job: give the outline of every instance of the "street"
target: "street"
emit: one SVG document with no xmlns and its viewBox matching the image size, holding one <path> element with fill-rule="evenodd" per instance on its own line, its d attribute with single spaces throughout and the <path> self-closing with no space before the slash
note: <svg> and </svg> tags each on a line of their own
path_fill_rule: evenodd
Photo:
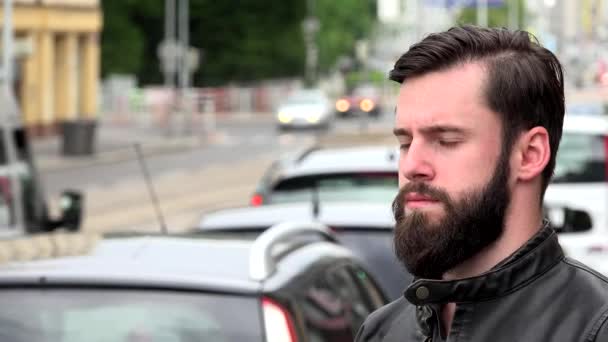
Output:
<svg viewBox="0 0 608 342">
<path fill-rule="evenodd" d="M 193 226 L 202 213 L 215 209 L 247 204 L 257 182 L 271 162 L 282 154 L 304 148 L 313 144 L 318 136 L 330 137 L 346 133 L 357 134 L 363 127 L 358 120 L 337 120 L 330 132 L 302 131 L 277 132 L 271 117 L 219 121 L 213 138 L 201 143 L 192 144 L 180 149 L 155 153 L 146 153 L 145 162 L 151 177 L 153 190 L 158 197 L 162 213 L 170 230 L 182 230 Z M 78 189 L 85 193 L 85 229 L 98 231 L 156 229 L 161 225 L 155 208 L 152 195 L 145 181 L 144 173 L 133 146 L 118 144 L 114 137 L 111 148 L 122 151 L 121 158 L 108 161 L 83 164 L 75 167 L 55 168 L 46 168 L 42 164 L 40 172 L 53 210 L 57 211 L 57 201 L 61 192 L 67 189 Z M 385 114 L 381 120 L 369 123 L 369 128 L 390 135 L 391 115 Z M 103 129 L 111 129 L 109 125 L 100 127 L 100 137 L 104 137 Z M 144 152 L 147 146 L 142 144 Z"/>
</svg>

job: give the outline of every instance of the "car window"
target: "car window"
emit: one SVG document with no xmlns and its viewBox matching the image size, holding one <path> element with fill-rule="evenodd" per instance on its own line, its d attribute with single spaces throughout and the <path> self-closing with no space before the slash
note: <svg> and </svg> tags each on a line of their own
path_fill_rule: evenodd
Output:
<svg viewBox="0 0 608 342">
<path fill-rule="evenodd" d="M 361 261 L 364 266 L 378 283 L 386 297 L 392 300 L 396 299 L 402 296 L 403 291 L 412 278 L 394 255 L 392 252 L 393 248 L 393 233 L 392 229 L 380 228 L 374 229 L 356 228 L 344 229 L 340 227 L 332 227 L 335 231 L 338 238 L 339 242 L 351 250 Z"/>
<path fill-rule="evenodd" d="M 396 194 L 396 189 L 398 189 L 398 181 L 395 173 L 387 172 L 389 173 L 355 173 L 296 177 L 284 180 L 275 185 L 268 199 L 269 203 L 307 202 L 312 200 L 314 191 L 316 190 L 320 201 L 324 202 L 339 201 L 357 201 L 380 202 L 390 203 Z"/>
<path fill-rule="evenodd" d="M 0 340 L 7 342 L 43 341 L 56 342 L 68 342 L 87 341 L 91 342 L 156 341 L 176 342 L 213 341 L 223 342 L 240 341 L 261 341 L 260 320 L 257 302 L 254 298 L 221 295 L 125 290 L 87 290 L 65 289 L 23 290 L 5 290 L 0 293 Z"/>
<path fill-rule="evenodd" d="M 369 313 L 369 309 L 364 300 L 360 295 L 357 286 L 344 265 L 337 265 L 322 273 L 308 286 L 304 290 L 304 294 L 297 299 L 305 321 L 306 329 L 306 334 L 311 342 L 348 341 L 353 341 L 357 331 Z"/>
<path fill-rule="evenodd" d="M 602 182 L 606 182 L 606 138 L 600 135 L 584 134 L 574 134 L 570 133 L 563 135 L 558 152 L 556 162 L 555 174 L 553 178 L 553 183 L 575 183 Z"/>
</svg>

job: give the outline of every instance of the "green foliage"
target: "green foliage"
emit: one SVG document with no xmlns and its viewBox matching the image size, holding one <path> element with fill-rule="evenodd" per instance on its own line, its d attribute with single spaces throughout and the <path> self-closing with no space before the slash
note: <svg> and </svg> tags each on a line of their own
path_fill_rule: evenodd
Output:
<svg viewBox="0 0 608 342">
<path fill-rule="evenodd" d="M 525 0 L 505 0 L 505 6 L 499 7 L 490 7 L 488 11 L 488 27 L 509 27 L 509 21 L 508 14 L 509 16 L 508 6 L 512 6 L 516 4 L 515 2 L 517 1 L 518 9 L 518 19 L 519 27 L 524 27 L 524 23 L 526 11 L 526 2 Z M 457 22 L 460 24 L 477 24 L 477 9 L 474 7 L 462 9 L 458 17 Z"/>
<path fill-rule="evenodd" d="M 346 86 L 347 90 L 353 90 L 356 86 L 367 83 L 380 87 L 386 82 L 386 74 L 379 71 L 369 70 L 363 71 L 355 71 L 347 73 L 345 78 Z"/>
<path fill-rule="evenodd" d="M 102 34 L 101 52 L 102 74 L 104 76 L 111 73 L 137 73 L 142 68 L 144 45 L 144 38 L 141 29 L 133 25 L 131 20 L 128 15 L 130 7 L 130 1 L 101 1 L 103 10 L 106 15 L 104 17 L 104 28 Z"/>
<path fill-rule="evenodd" d="M 376 0 L 316 0 L 316 12 L 320 21 L 320 30 L 318 39 L 319 49 L 319 68 L 321 72 L 326 72 L 335 66 L 337 59 L 343 55 L 349 55 L 354 56 L 354 47 L 357 40 L 367 37 L 372 29 L 375 20 L 376 8 Z"/>
<path fill-rule="evenodd" d="M 201 64 L 193 79 L 195 85 L 210 85 L 254 81 L 259 79 L 303 76 L 305 64 L 305 49 L 301 23 L 306 16 L 306 0 L 228 0 L 224 1 L 208 0 L 190 0 L 190 43 L 202 52 Z M 164 38 L 164 0 L 106 0 L 101 2 L 104 10 L 104 31 L 102 37 L 102 74 L 119 73 L 134 73 L 142 84 L 162 82 L 157 53 L 157 46 Z M 318 37 L 320 71 L 326 71 L 334 66 L 338 57 L 345 54 L 352 55 L 355 41 L 367 35 L 372 27 L 375 14 L 375 0 L 316 0 L 316 13 L 321 21 L 321 30 Z"/>
</svg>

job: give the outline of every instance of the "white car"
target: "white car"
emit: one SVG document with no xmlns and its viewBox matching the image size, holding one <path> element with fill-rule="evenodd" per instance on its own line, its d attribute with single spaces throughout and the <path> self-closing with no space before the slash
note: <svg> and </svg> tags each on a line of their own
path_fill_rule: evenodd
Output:
<svg viewBox="0 0 608 342">
<path fill-rule="evenodd" d="M 314 146 L 299 152 L 292 156 L 279 159 L 272 164 L 258 184 L 250 202 L 254 206 L 270 204 L 302 202 L 310 202 L 316 193 L 321 203 L 340 201 L 350 201 L 384 203 L 388 208 L 398 191 L 398 150 L 395 146 L 371 145 L 369 146 L 332 147 L 320 147 Z"/>
<path fill-rule="evenodd" d="M 608 185 L 607 181 L 608 139 L 608 118 L 604 116 L 566 114 L 564 121 L 563 135 L 558 152 L 554 177 L 546 192 L 545 201 L 546 206 L 565 207 L 586 211 L 591 217 L 592 229 L 581 231 L 561 232 L 559 239 L 567 255 L 584 263 L 603 273 L 608 275 Z"/>
<path fill-rule="evenodd" d="M 293 92 L 278 108 L 276 118 L 279 129 L 294 128 L 301 128 L 312 127 L 329 128 L 334 117 L 334 113 L 333 106 L 328 97 L 320 89 L 303 89 Z"/>
</svg>

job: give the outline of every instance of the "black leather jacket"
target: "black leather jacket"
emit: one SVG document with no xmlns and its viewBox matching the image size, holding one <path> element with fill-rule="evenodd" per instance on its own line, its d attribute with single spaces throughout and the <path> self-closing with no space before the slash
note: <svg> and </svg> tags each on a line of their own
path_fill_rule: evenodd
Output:
<svg viewBox="0 0 608 342">
<path fill-rule="evenodd" d="M 515 253 L 488 272 L 477 277 L 453 281 L 417 279 L 405 291 L 404 296 L 372 313 L 360 329 L 356 341 L 379 341 L 390 342 L 429 341 L 539 342 L 608 341 L 608 279 L 589 268 L 573 260 L 565 258 L 553 229 L 546 226 Z M 456 308 L 449 336 L 445 336 L 438 314 L 441 303 L 456 302 Z"/>
</svg>

